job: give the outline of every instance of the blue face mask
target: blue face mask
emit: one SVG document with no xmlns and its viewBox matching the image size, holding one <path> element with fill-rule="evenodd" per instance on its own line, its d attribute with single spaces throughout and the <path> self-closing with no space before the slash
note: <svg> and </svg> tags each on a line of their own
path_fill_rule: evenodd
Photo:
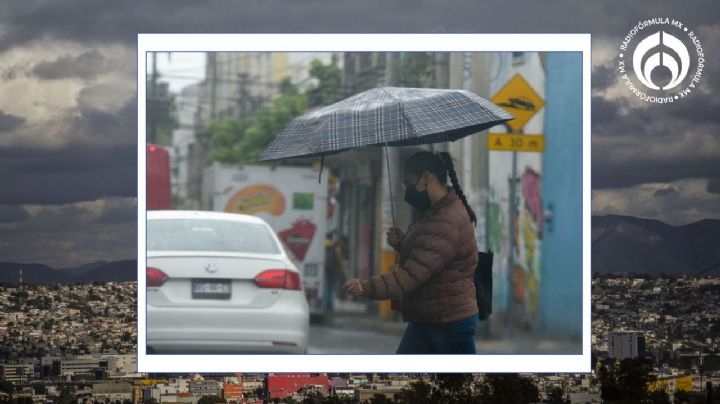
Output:
<svg viewBox="0 0 720 404">
<path fill-rule="evenodd" d="M 404 200 L 419 211 L 422 212 L 430 208 L 431 206 L 431 201 L 427 192 L 427 188 L 425 191 L 419 191 L 415 188 L 419 180 L 414 184 L 415 185 L 406 188 L 405 193 Z"/>
</svg>

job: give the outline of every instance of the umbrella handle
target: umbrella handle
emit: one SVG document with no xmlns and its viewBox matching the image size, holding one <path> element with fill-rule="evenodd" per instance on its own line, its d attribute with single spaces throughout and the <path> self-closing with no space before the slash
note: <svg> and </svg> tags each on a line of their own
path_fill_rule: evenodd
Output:
<svg viewBox="0 0 720 404">
<path fill-rule="evenodd" d="M 324 166 L 324 152 L 321 156 L 319 173 L 318 180 L 319 185 L 321 183 L 321 179 L 322 173 Z"/>
<path fill-rule="evenodd" d="M 385 141 L 385 158 L 386 162 L 387 172 L 389 187 L 391 209 L 391 213 L 393 226 L 397 225 L 396 224 L 394 204 L 393 191 L 390 170 L 389 158 L 388 145 Z"/>
</svg>

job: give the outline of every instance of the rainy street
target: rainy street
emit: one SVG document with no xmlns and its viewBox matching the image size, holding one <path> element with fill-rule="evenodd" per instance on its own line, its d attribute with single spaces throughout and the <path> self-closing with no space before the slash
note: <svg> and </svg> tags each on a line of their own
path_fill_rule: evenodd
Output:
<svg viewBox="0 0 720 404">
<path fill-rule="evenodd" d="M 401 334 L 397 334 L 372 330 L 365 331 L 361 330 L 340 328 L 330 325 L 311 325 L 308 352 L 311 354 L 393 354 L 400 340 Z"/>
</svg>

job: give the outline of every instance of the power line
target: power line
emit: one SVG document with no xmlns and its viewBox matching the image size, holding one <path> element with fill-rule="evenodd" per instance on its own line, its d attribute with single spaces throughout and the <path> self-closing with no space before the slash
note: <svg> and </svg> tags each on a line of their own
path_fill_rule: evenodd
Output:
<svg viewBox="0 0 720 404">
<path fill-rule="evenodd" d="M 161 74 L 161 78 L 172 78 L 179 79 L 196 80 L 200 82 L 207 80 L 207 78 L 201 78 L 194 76 L 175 75 L 171 75 Z M 230 83 L 241 83 L 244 81 L 241 79 L 236 79 L 224 77 L 218 77 L 214 80 L 217 82 Z M 278 83 L 258 81 L 249 81 L 253 84 L 257 84 L 267 86 L 277 86 Z"/>
<path fill-rule="evenodd" d="M 205 78 L 176 76 L 171 74 L 164 74 L 167 72 L 173 72 L 195 70 L 207 67 L 207 63 L 203 66 L 189 67 L 174 69 L 164 70 L 160 72 L 161 77 L 168 77 L 192 79 L 200 81 L 207 79 Z M 298 61 L 291 63 L 283 67 L 274 69 L 270 72 L 270 75 L 274 75 L 282 71 L 289 71 L 291 68 L 301 66 L 309 60 L 312 59 L 319 59 L 318 55 L 313 54 Z M 229 59 L 219 60 L 214 62 L 216 67 L 232 63 L 237 63 L 237 60 Z M 234 53 L 216 53 L 219 55 L 225 55 L 232 54 Z M 331 52 L 327 52 L 327 54 L 335 54 Z M 259 52 L 254 54 L 259 54 Z"/>
</svg>

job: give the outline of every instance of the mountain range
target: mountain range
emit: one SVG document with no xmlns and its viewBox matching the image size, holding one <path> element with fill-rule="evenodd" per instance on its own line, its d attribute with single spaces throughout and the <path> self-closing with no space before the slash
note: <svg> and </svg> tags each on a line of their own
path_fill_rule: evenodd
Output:
<svg viewBox="0 0 720 404">
<path fill-rule="evenodd" d="M 720 275 L 720 220 L 708 219 L 681 226 L 673 226 L 657 220 L 645 219 L 626 216 L 609 215 L 592 217 L 592 272 L 603 274 L 625 274 L 634 273 L 654 275 L 666 274 L 711 275 Z"/>
<path fill-rule="evenodd" d="M 35 264 L 4 262 L 0 262 L 0 283 L 10 283 L 14 284 L 19 282 L 19 270 L 22 269 L 23 283 L 34 284 L 70 283 L 100 281 L 98 282 L 116 281 L 125 282 L 137 280 L 137 260 L 124 260 L 111 262 L 101 261 L 86 264 L 78 267 L 57 269 L 43 264 Z"/>
</svg>

